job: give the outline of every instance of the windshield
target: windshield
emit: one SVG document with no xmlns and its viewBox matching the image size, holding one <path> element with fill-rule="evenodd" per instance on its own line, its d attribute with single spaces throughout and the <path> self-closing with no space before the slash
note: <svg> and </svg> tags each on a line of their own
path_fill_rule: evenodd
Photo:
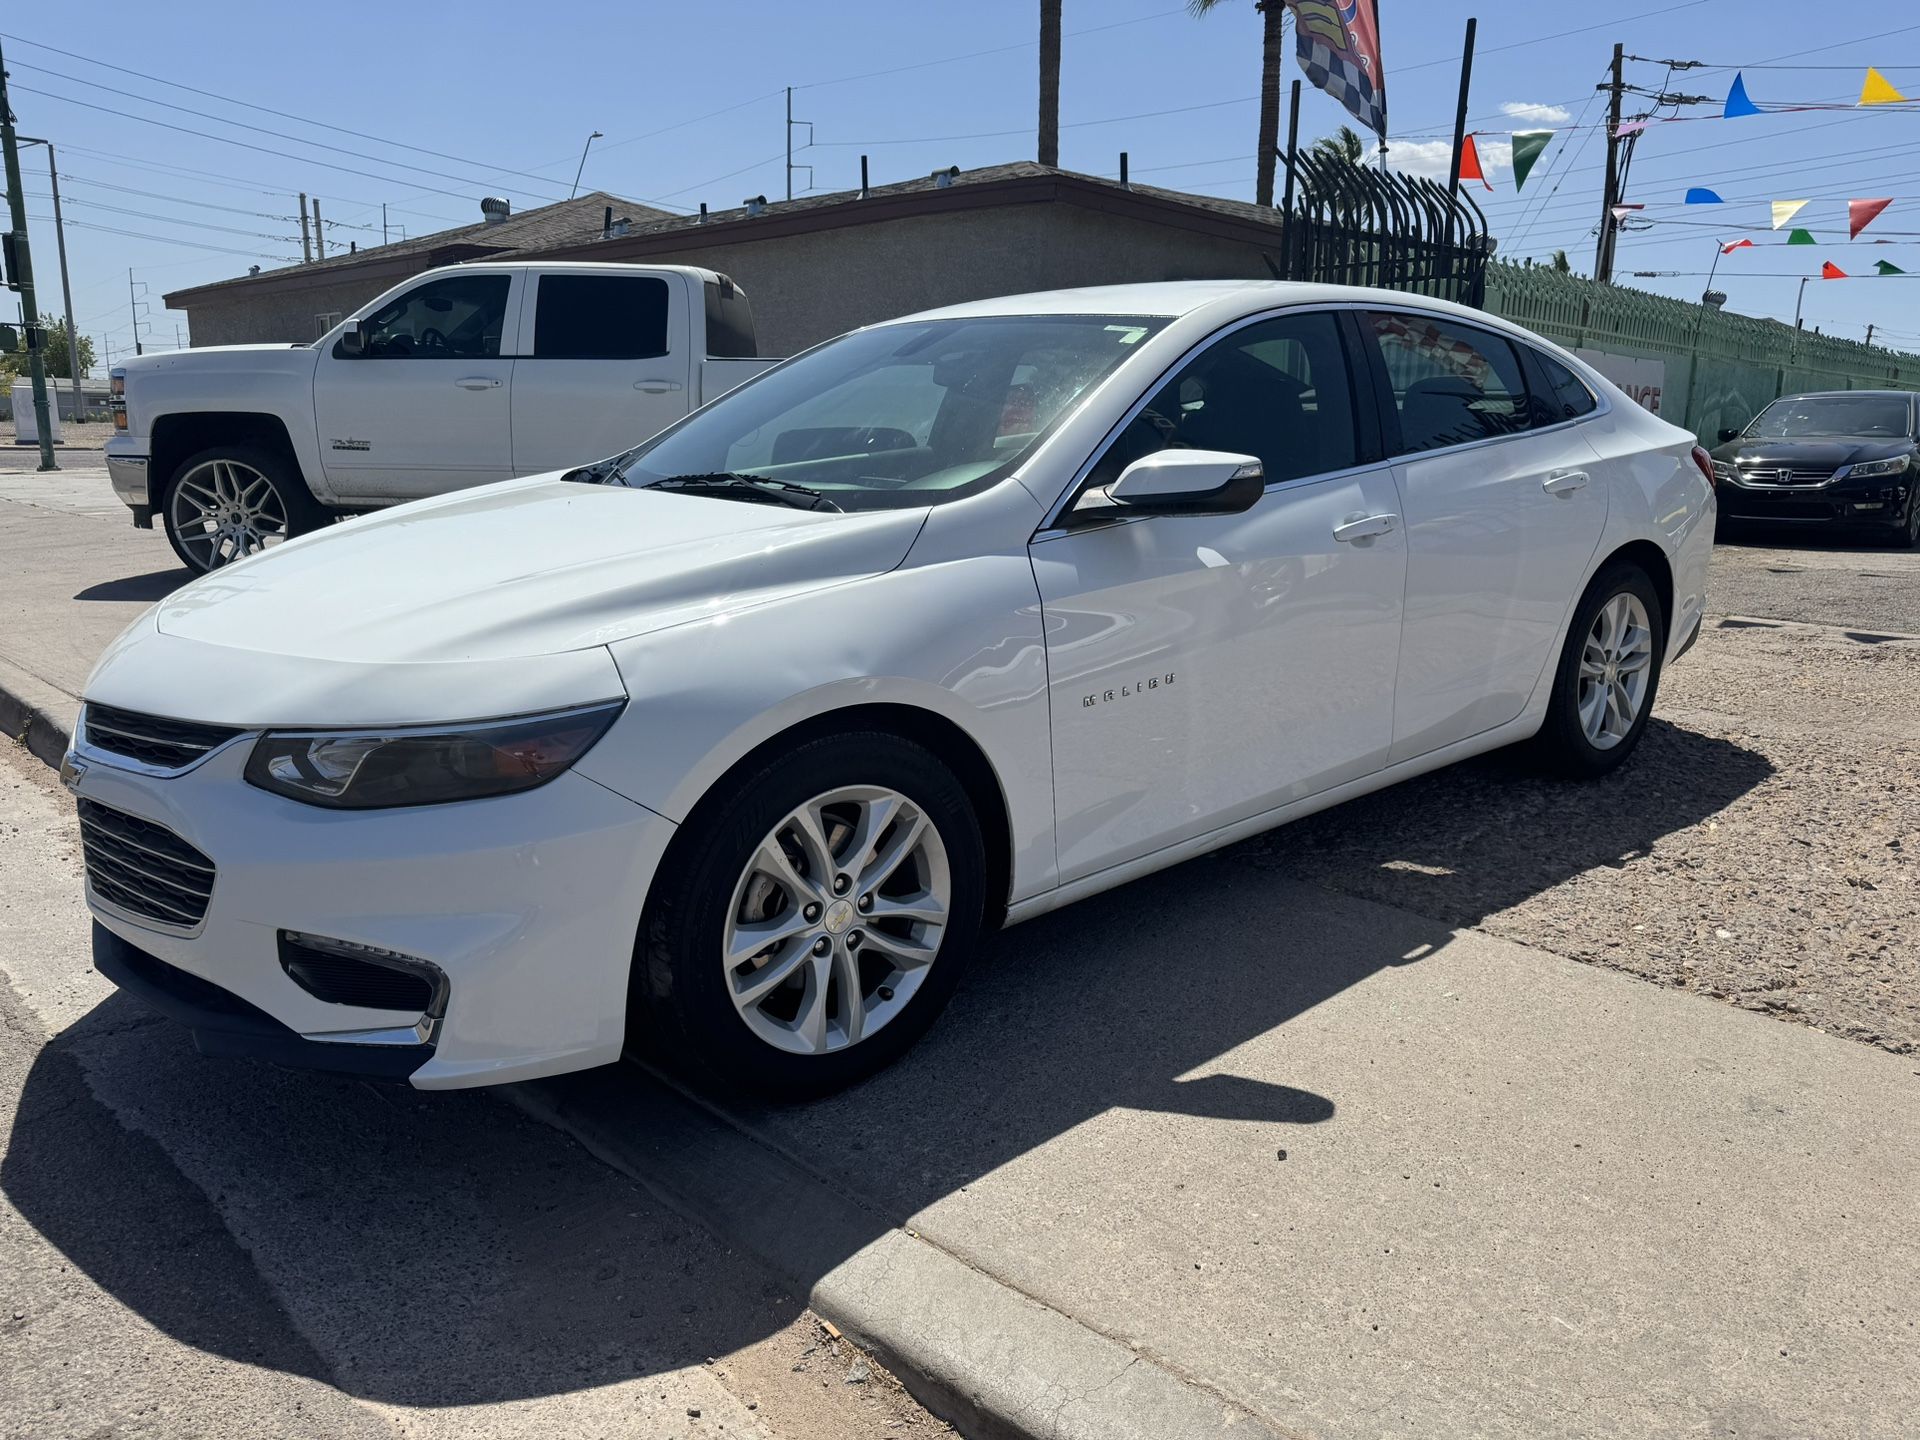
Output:
<svg viewBox="0 0 1920 1440">
<path fill-rule="evenodd" d="M 1773 402 L 1751 422 L 1745 433 L 1747 438 L 1793 438 L 1819 436 L 1876 437 L 1900 438 L 1909 434 L 1909 403 L 1904 396 L 1795 396 Z"/>
<path fill-rule="evenodd" d="M 725 498 L 767 497 L 766 481 L 784 482 L 786 495 L 814 494 L 832 508 L 848 511 L 927 506 L 977 492 L 1005 477 L 1087 392 L 1167 322 L 1161 318 L 1067 315 L 949 319 L 886 325 L 844 336 L 792 361 L 624 457 L 618 482 L 632 487 L 699 482 L 683 492 Z"/>
</svg>

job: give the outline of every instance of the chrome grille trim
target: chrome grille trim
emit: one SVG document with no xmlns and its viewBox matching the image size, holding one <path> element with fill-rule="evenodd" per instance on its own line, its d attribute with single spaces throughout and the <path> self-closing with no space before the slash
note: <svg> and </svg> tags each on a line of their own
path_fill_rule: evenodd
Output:
<svg viewBox="0 0 1920 1440">
<path fill-rule="evenodd" d="M 166 827 L 84 798 L 77 803 L 88 882 L 97 899 L 141 921 L 186 929 L 195 928 L 204 920 L 216 879 L 216 867 L 209 858 Z"/>
<path fill-rule="evenodd" d="M 127 764 L 148 773 L 173 774 L 189 769 L 223 746 L 247 733 L 243 727 L 221 726 L 145 714 L 89 702 L 82 707 L 77 744 L 111 759 L 111 763 Z"/>
<path fill-rule="evenodd" d="M 1838 472 L 1830 470 L 1810 470 L 1760 466 L 1748 468 L 1736 468 L 1735 475 L 1741 483 L 1764 488 L 1798 488 L 1822 486 L 1832 481 Z"/>
</svg>

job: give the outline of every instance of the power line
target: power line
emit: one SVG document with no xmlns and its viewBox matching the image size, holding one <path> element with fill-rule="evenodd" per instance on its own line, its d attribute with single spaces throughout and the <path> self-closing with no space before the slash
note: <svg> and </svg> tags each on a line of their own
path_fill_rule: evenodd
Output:
<svg viewBox="0 0 1920 1440">
<path fill-rule="evenodd" d="M 292 244 L 297 237 L 245 230 L 190 218 L 173 216 L 138 210 L 76 198 L 67 198 L 66 205 L 100 210 L 147 220 L 191 226 L 198 229 L 253 238 L 269 239 L 282 243 Z M 50 193 L 23 191 L 23 195 L 36 200 L 51 200 Z"/>
<path fill-rule="evenodd" d="M 816 81 L 794 86 L 795 90 L 820 88 L 915 71 L 962 61 L 1037 47 L 1038 41 L 1025 41 L 1007 45 L 820 81 Z M 1121 28 L 1188 13 L 1185 6 L 1124 20 L 1064 32 L 1064 39 Z"/>
<path fill-rule="evenodd" d="M 266 252 L 220 246 L 163 236 L 156 236 L 78 220 L 66 220 L 68 228 L 84 229 L 171 245 L 255 258 L 268 258 L 291 264 L 296 262 L 295 257 L 270 254 Z"/>
</svg>

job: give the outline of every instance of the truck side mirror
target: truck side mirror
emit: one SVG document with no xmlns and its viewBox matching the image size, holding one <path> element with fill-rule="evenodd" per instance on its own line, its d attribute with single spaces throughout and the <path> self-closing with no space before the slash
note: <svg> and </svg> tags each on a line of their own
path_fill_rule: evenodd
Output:
<svg viewBox="0 0 1920 1440">
<path fill-rule="evenodd" d="M 353 320 L 340 335 L 336 345 L 336 354 L 344 358 L 364 358 L 367 353 L 367 337 L 363 320 Z"/>
</svg>

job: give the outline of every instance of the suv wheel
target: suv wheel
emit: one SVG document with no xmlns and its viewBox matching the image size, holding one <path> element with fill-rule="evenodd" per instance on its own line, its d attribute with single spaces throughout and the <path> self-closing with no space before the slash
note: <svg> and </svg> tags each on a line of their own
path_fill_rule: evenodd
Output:
<svg viewBox="0 0 1920 1440">
<path fill-rule="evenodd" d="M 202 574 L 327 523 L 327 513 L 312 496 L 291 459 L 266 449 L 240 446 L 216 446 L 187 457 L 170 478 L 161 505 L 164 531 L 175 553 L 188 568 Z"/>
</svg>

